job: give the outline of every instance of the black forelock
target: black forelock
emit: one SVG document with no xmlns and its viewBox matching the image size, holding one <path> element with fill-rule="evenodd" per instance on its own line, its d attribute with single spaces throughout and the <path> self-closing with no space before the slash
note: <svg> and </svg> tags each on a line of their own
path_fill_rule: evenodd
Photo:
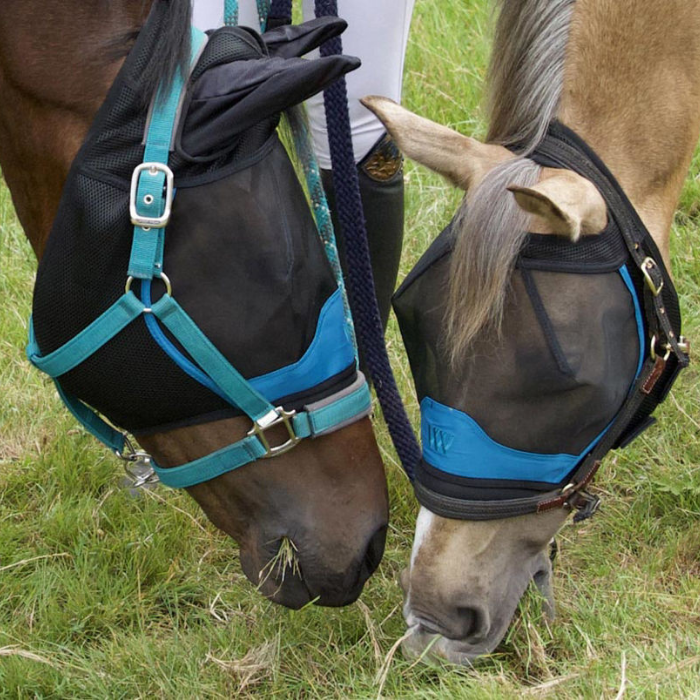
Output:
<svg viewBox="0 0 700 700">
<path fill-rule="evenodd" d="M 159 3 L 166 5 L 165 19 L 161 32 L 161 39 L 158 46 L 142 75 L 143 98 L 146 103 L 150 101 L 161 83 L 167 87 L 179 71 L 185 72 L 189 63 L 190 51 L 191 0 L 153 0 L 154 4 Z"/>
</svg>

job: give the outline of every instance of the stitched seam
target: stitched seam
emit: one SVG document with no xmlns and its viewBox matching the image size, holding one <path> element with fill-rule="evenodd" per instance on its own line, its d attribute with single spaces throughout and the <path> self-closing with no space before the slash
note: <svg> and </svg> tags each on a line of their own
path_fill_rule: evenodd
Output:
<svg viewBox="0 0 700 700">
<path fill-rule="evenodd" d="M 562 348 L 557 338 L 551 321 L 538 290 L 534 279 L 529 271 L 525 269 L 521 269 L 521 275 L 527 292 L 539 323 L 551 352 L 560 371 L 564 374 L 571 377 L 575 376 L 574 372 L 567 361 Z"/>
</svg>

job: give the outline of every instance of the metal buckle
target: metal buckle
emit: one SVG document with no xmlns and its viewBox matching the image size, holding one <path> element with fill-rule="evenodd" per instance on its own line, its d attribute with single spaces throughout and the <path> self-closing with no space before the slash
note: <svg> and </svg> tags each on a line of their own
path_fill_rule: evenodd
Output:
<svg viewBox="0 0 700 700">
<path fill-rule="evenodd" d="M 651 340 L 650 351 L 650 355 L 652 360 L 657 361 L 656 345 L 658 341 L 658 337 L 654 335 Z M 668 360 L 672 352 L 672 348 L 670 344 L 666 343 L 659 346 L 665 350 L 665 354 L 662 358 L 664 362 Z"/>
<path fill-rule="evenodd" d="M 137 453 L 136 449 L 126 433 L 121 433 L 124 441 L 124 446 L 123 451 L 118 449 L 114 450 L 116 456 L 120 459 L 126 461 L 133 461 L 133 456 Z"/>
<path fill-rule="evenodd" d="M 677 343 L 679 348 L 686 356 L 690 356 L 691 349 L 691 345 L 690 341 L 686 337 L 681 335 L 678 339 Z"/>
<path fill-rule="evenodd" d="M 296 411 L 286 411 L 281 407 L 277 407 L 261 418 L 253 423 L 253 426 L 248 433 L 249 437 L 255 435 L 259 440 L 267 452 L 262 458 L 268 458 L 280 455 L 290 450 L 300 442 L 301 438 L 296 435 L 292 422 L 293 417 L 296 415 Z M 283 423 L 289 435 L 289 439 L 281 445 L 271 446 L 265 434 L 267 430 Z"/>
<path fill-rule="evenodd" d="M 165 164 L 157 162 L 146 162 L 137 166 L 134 170 L 132 176 L 130 192 L 130 213 L 131 221 L 135 226 L 139 226 L 146 230 L 153 228 L 163 228 L 168 224 L 171 214 L 174 189 L 174 176 L 172 170 Z M 139 182 L 141 173 L 147 170 L 152 175 L 162 172 L 166 178 L 165 207 L 162 215 L 155 217 L 143 216 L 139 214 L 137 207 L 136 200 Z"/>
<path fill-rule="evenodd" d="M 660 284 L 657 288 L 656 284 L 652 278 L 650 272 L 652 270 L 658 271 L 659 269 L 655 260 L 650 257 L 646 257 L 641 264 L 641 270 L 644 276 L 645 281 L 652 294 L 656 297 L 660 294 L 664 286 L 663 276 Z"/>
<path fill-rule="evenodd" d="M 155 484 L 159 482 L 159 478 L 151 464 L 151 457 L 148 453 L 142 452 L 136 452 L 133 459 L 125 461 L 124 466 L 125 473 L 131 482 L 130 487 L 136 489 Z"/>
</svg>

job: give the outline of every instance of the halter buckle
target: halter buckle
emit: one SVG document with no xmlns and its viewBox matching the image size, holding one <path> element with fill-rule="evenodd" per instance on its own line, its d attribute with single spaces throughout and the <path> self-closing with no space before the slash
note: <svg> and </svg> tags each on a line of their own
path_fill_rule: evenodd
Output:
<svg viewBox="0 0 700 700">
<path fill-rule="evenodd" d="M 652 277 L 651 273 L 653 271 L 661 275 L 656 261 L 650 257 L 646 257 L 641 264 L 641 270 L 644 276 L 645 282 L 655 298 L 659 296 L 664 286 L 663 276 L 661 276 L 660 284 L 657 284 Z"/>
<path fill-rule="evenodd" d="M 281 407 L 277 407 L 264 416 L 253 423 L 253 426 L 248 433 L 249 436 L 256 436 L 266 450 L 266 454 L 262 457 L 263 459 L 278 456 L 290 450 L 303 439 L 296 435 L 292 421 L 297 411 L 286 411 Z M 271 446 L 266 435 L 266 431 L 282 423 L 286 427 L 288 434 L 288 440 L 280 445 Z"/>
<path fill-rule="evenodd" d="M 650 351 L 650 355 L 652 360 L 656 361 L 658 357 L 656 350 L 657 350 L 658 337 L 655 335 L 651 338 Z M 664 350 L 664 354 L 662 358 L 665 363 L 670 357 L 672 351 L 672 347 L 670 343 L 660 343 L 660 348 Z"/>
<path fill-rule="evenodd" d="M 132 224 L 139 226 L 147 230 L 151 228 L 164 228 L 168 223 L 171 215 L 174 192 L 174 176 L 172 170 L 165 164 L 157 162 L 145 162 L 138 165 L 133 171 L 130 192 L 130 216 Z M 165 174 L 165 185 L 164 208 L 163 213 L 159 216 L 144 216 L 139 214 L 136 200 L 137 196 L 140 177 L 144 171 L 148 171 L 150 175 L 155 175 L 159 172 Z"/>
</svg>

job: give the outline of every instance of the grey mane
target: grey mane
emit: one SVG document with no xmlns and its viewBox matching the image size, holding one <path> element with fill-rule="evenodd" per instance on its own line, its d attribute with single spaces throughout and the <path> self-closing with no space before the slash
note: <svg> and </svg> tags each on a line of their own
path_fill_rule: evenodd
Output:
<svg viewBox="0 0 700 700">
<path fill-rule="evenodd" d="M 575 0 L 497 0 L 498 17 L 488 77 L 489 128 L 486 141 L 512 148 L 520 157 L 505 162 L 493 169 L 464 201 L 457 218 L 457 235 L 450 276 L 447 322 L 451 356 L 454 363 L 461 362 L 468 347 L 478 333 L 499 330 L 510 276 L 525 236 L 528 218 L 518 207 L 512 194 L 505 188 L 509 185 L 531 186 L 539 180 L 540 168 L 526 157 L 538 144 L 558 110 L 563 86 L 567 44 Z"/>
</svg>

